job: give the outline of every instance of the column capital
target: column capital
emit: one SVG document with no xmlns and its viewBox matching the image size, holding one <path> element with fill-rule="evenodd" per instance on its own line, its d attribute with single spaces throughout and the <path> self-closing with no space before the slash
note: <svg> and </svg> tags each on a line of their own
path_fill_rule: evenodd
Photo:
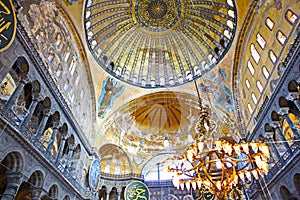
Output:
<svg viewBox="0 0 300 200">
<path fill-rule="evenodd" d="M 267 138 L 268 139 L 272 139 L 274 135 L 274 132 L 270 131 L 266 131 L 265 134 Z"/>
<path fill-rule="evenodd" d="M 287 95 L 286 99 L 293 101 L 297 99 L 299 99 L 299 92 L 289 92 L 288 97 Z"/>
<path fill-rule="evenodd" d="M 273 121 L 270 125 L 272 126 L 270 127 L 276 128 L 280 127 L 280 122 L 278 121 Z"/>
<path fill-rule="evenodd" d="M 61 124 L 59 121 L 56 121 L 52 122 L 53 127 L 52 125 L 53 129 L 60 129 L 58 128 L 62 125 Z"/>
<path fill-rule="evenodd" d="M 29 82 L 30 82 L 30 78 L 29 78 L 28 74 L 22 74 L 20 77 L 20 82 L 24 83 L 25 84 Z"/>
<path fill-rule="evenodd" d="M 281 115 L 287 115 L 289 112 L 289 107 L 280 107 L 279 112 L 277 112 Z"/>
<path fill-rule="evenodd" d="M 51 112 L 50 108 L 47 108 L 42 110 L 43 114 L 43 115 L 48 116 L 52 115 L 51 114 Z"/>
</svg>

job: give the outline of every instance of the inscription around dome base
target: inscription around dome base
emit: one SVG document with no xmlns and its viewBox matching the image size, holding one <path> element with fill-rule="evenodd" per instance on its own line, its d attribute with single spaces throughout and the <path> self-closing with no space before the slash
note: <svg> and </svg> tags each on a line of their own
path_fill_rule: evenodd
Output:
<svg viewBox="0 0 300 200">
<path fill-rule="evenodd" d="M 135 7 L 135 15 L 138 22 L 141 26 L 147 30 L 155 32 L 161 32 L 169 29 L 173 27 L 179 21 L 182 11 L 181 3 L 180 0 L 140 0 L 136 2 Z"/>
</svg>

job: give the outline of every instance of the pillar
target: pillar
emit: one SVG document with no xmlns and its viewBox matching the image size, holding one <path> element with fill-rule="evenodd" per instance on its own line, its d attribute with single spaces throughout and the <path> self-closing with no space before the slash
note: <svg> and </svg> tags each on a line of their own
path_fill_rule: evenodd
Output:
<svg viewBox="0 0 300 200">
<path fill-rule="evenodd" d="M 41 137 L 45 128 L 47 121 L 50 115 L 50 109 L 44 109 L 43 112 L 43 116 L 38 128 L 36 132 L 36 136 L 38 139 L 38 141 Z"/>
<path fill-rule="evenodd" d="M 283 115 L 283 116 L 287 122 L 289 126 L 293 132 L 295 137 L 295 139 L 298 139 L 299 138 L 299 134 L 298 130 L 295 126 L 295 124 L 294 124 L 289 116 L 289 111 L 288 113 L 289 108 L 287 107 L 283 108 L 280 108 L 280 112 L 279 113 Z"/>
<path fill-rule="evenodd" d="M 58 153 L 56 158 L 56 162 L 59 162 L 60 158 L 61 159 L 63 151 L 65 145 L 66 139 L 67 138 L 63 137 L 62 138 L 59 148 Z"/>
<path fill-rule="evenodd" d="M 6 175 L 7 179 L 7 183 L 6 188 L 2 196 L 1 200 L 13 200 L 15 197 L 21 184 L 22 180 L 22 175 L 18 173 L 19 174 L 8 174 Z"/>
<path fill-rule="evenodd" d="M 67 157 L 66 169 L 69 168 L 69 165 L 72 158 L 73 153 L 75 146 L 74 144 L 69 144 L 69 149 Z"/>
<path fill-rule="evenodd" d="M 287 151 L 291 150 L 289 145 L 284 135 L 283 134 L 281 128 L 280 130 L 280 125 L 279 121 L 273 121 L 271 125 L 275 130 L 275 131 L 278 135 L 286 150 Z"/>
<path fill-rule="evenodd" d="M 106 198 L 106 200 L 109 200 L 110 192 L 107 191 Z"/>
<path fill-rule="evenodd" d="M 32 186 L 30 187 L 31 199 L 32 200 L 40 200 L 42 195 L 42 189 L 40 188 L 36 188 Z"/>
<path fill-rule="evenodd" d="M 59 122 L 55 122 L 54 124 L 53 122 L 53 130 L 50 140 L 46 149 L 46 154 L 49 154 L 50 156 L 51 152 L 51 151 L 53 147 L 54 143 L 59 127 L 60 123 Z"/>
<path fill-rule="evenodd" d="M 272 154 L 272 153 L 270 154 L 274 157 L 275 155 L 276 162 L 277 161 L 280 160 L 281 157 L 279 152 L 275 144 L 273 138 L 273 134 L 275 133 L 271 132 L 267 132 L 265 133 L 269 143 L 271 144 L 271 153 L 272 152 L 274 153 Z"/>
<path fill-rule="evenodd" d="M 25 118 L 24 119 L 21 123 L 19 127 L 21 127 L 23 125 L 27 126 L 29 121 L 30 121 L 32 117 L 38 103 L 41 99 L 39 95 L 38 97 L 34 97 L 32 102 L 28 110 L 29 111 Z"/>
<path fill-rule="evenodd" d="M 22 76 L 20 80 L 19 83 L 14 91 L 10 97 L 6 104 L 8 109 L 11 109 L 20 95 L 25 85 L 28 80 L 27 76 L 23 77 Z"/>
</svg>

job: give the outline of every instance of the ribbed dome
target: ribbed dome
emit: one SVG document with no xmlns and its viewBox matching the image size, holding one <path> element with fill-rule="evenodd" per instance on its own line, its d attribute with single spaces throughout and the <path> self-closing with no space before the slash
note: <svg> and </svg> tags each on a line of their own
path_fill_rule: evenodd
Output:
<svg viewBox="0 0 300 200">
<path fill-rule="evenodd" d="M 115 77 L 126 82 L 136 86 L 149 88 L 177 86 L 189 82 L 205 73 L 217 64 L 224 56 L 230 47 L 235 34 L 236 24 L 236 9 L 233 0 L 213 0 L 209 1 L 197 0 L 134 0 L 130 1 L 126 0 L 114 1 L 94 0 L 87 2 L 85 9 L 85 28 L 87 43 L 95 59 L 102 68 Z"/>
</svg>

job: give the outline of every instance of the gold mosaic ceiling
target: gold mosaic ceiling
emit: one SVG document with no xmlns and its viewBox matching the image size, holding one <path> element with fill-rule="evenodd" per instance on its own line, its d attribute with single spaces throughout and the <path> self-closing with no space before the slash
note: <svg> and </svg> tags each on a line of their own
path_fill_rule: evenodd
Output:
<svg viewBox="0 0 300 200">
<path fill-rule="evenodd" d="M 230 47 L 235 34 L 237 17 L 235 5 L 232 0 L 212 0 L 208 1 L 200 0 L 122 0 L 115 1 L 95 0 L 90 0 L 86 2 L 84 14 L 85 18 L 84 25 L 87 43 L 90 50 L 97 62 L 102 68 L 113 76 L 128 83 L 139 87 L 148 88 L 168 87 L 177 86 L 193 80 L 204 74 L 215 66 L 224 56 Z"/>
</svg>

